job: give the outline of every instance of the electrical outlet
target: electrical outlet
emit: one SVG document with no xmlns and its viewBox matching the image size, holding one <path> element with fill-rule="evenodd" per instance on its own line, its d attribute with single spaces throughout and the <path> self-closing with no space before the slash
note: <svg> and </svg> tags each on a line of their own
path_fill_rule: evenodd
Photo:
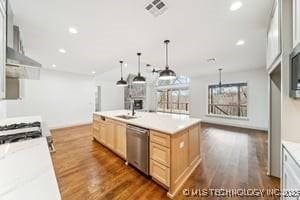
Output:
<svg viewBox="0 0 300 200">
<path fill-rule="evenodd" d="M 184 141 L 180 142 L 180 145 L 179 146 L 181 150 L 184 146 Z"/>
</svg>

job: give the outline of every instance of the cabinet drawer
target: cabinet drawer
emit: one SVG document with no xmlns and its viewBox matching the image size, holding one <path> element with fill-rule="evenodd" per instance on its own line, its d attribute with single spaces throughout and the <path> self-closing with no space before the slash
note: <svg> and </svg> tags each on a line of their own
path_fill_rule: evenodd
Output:
<svg viewBox="0 0 300 200">
<path fill-rule="evenodd" d="M 154 131 L 151 130 L 150 133 L 150 141 L 154 143 L 159 144 L 161 145 L 169 148 L 170 146 L 170 136 L 166 134 L 161 133 Z"/>
<path fill-rule="evenodd" d="M 155 179 L 166 186 L 169 187 L 170 183 L 170 169 L 167 167 L 151 159 L 150 162 L 150 175 Z"/>
<path fill-rule="evenodd" d="M 168 167 L 170 167 L 170 149 L 161 145 L 159 145 L 155 143 L 151 142 L 150 145 L 150 155 L 151 159 L 152 159 Z"/>
</svg>

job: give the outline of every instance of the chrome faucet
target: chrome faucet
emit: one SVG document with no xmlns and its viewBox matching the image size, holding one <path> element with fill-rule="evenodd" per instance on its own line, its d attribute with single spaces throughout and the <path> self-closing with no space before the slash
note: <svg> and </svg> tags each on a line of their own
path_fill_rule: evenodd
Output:
<svg viewBox="0 0 300 200">
<path fill-rule="evenodd" d="M 134 104 L 134 100 L 132 100 L 131 106 L 132 112 L 132 116 L 136 115 L 135 114 Z"/>
</svg>

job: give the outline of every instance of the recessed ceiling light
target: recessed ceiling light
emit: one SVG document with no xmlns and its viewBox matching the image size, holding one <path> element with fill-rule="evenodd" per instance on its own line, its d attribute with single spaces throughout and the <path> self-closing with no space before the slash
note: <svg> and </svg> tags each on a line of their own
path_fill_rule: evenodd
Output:
<svg viewBox="0 0 300 200">
<path fill-rule="evenodd" d="M 61 48 L 60 50 L 59 48 L 59 52 L 65 54 L 66 52 L 66 50 Z"/>
<path fill-rule="evenodd" d="M 238 46 L 244 45 L 245 43 L 245 41 L 243 40 L 238 40 L 236 44 Z"/>
<path fill-rule="evenodd" d="M 241 8 L 243 4 L 241 3 L 243 2 L 237 1 L 233 3 L 232 3 L 230 7 L 231 12 L 232 11 L 235 11 Z"/>
<path fill-rule="evenodd" d="M 90 73 L 95 74 L 96 74 L 96 71 L 93 71 Z"/>
<path fill-rule="evenodd" d="M 52 67 L 55 68 L 57 66 L 54 64 L 52 64 Z"/>
<path fill-rule="evenodd" d="M 73 34 L 77 34 L 78 32 L 78 30 L 76 28 L 72 27 L 69 28 L 69 33 Z"/>
<path fill-rule="evenodd" d="M 129 65 L 126 63 L 124 63 L 124 67 L 127 67 Z"/>
</svg>

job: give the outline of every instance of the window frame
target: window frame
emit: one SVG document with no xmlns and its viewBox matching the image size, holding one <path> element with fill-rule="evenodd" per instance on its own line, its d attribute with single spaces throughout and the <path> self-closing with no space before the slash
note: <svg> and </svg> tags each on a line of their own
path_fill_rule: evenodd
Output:
<svg viewBox="0 0 300 200">
<path fill-rule="evenodd" d="M 210 86 L 214 86 L 217 87 L 218 85 L 219 84 L 213 83 L 207 84 L 206 87 L 206 100 L 205 98 L 206 104 L 206 112 L 205 116 L 209 117 L 222 118 L 232 119 L 241 120 L 249 120 L 249 116 L 250 112 L 249 107 L 249 99 L 250 101 L 249 94 L 249 85 L 247 81 L 238 81 L 240 82 L 235 82 L 225 83 L 221 85 L 239 85 L 237 84 L 246 85 L 247 87 L 247 103 L 246 107 L 247 111 L 247 116 L 241 116 L 229 115 L 215 114 L 209 113 L 209 88 Z"/>
<path fill-rule="evenodd" d="M 171 86 L 165 86 L 157 87 L 156 90 L 156 110 L 157 112 L 166 113 L 174 114 L 185 115 L 190 115 L 190 91 L 190 87 L 186 85 L 173 85 Z M 158 110 L 158 104 L 157 93 L 160 91 L 168 92 L 168 91 L 172 92 L 173 91 L 179 91 L 180 95 L 182 90 L 187 90 L 189 93 L 189 95 L 188 100 L 189 98 L 188 107 L 188 113 L 180 112 L 181 113 L 173 112 L 172 111 L 172 107 L 171 110 L 170 108 L 171 112 Z M 166 103 L 172 103 L 172 100 L 168 100 L 170 101 Z"/>
</svg>

